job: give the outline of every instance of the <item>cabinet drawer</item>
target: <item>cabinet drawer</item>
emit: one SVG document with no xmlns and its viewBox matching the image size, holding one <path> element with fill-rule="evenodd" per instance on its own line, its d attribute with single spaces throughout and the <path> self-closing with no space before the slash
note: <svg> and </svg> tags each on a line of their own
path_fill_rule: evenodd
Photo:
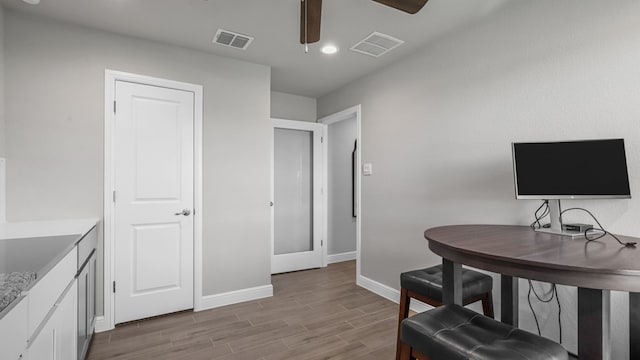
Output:
<svg viewBox="0 0 640 360">
<path fill-rule="evenodd" d="M 31 337 L 61 295 L 69 284 L 74 278 L 77 268 L 77 250 L 75 247 L 42 278 L 37 282 L 29 292 L 27 297 L 28 301 L 28 331 L 29 337 Z"/>
<path fill-rule="evenodd" d="M 0 360 L 18 360 L 20 355 L 24 353 L 27 343 L 27 298 L 23 298 L 19 300 L 17 298 L 18 303 L 0 320 Z"/>
</svg>

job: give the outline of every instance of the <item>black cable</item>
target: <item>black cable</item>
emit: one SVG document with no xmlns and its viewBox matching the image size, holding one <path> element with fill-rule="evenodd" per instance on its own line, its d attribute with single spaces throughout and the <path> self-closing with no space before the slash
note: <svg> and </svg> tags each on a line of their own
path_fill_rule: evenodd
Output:
<svg viewBox="0 0 640 360">
<path fill-rule="evenodd" d="M 541 332 L 539 324 L 536 313 L 533 308 L 530 297 L 532 290 L 533 287 L 531 281 L 529 281 L 529 289 L 527 297 L 529 307 L 534 317 L 535 322 L 537 329 L 538 335 L 541 336 Z"/>
<path fill-rule="evenodd" d="M 530 224 L 530 227 L 534 229 L 536 228 L 536 224 L 538 224 L 539 227 L 539 219 L 538 212 L 544 207 L 545 203 L 544 202 L 535 210 L 534 215 L 535 220 Z"/>
<path fill-rule="evenodd" d="M 543 299 L 542 296 L 539 295 L 535 289 L 535 288 L 532 287 L 532 290 L 534 294 L 539 301 L 544 303 L 548 303 L 552 301 L 555 295 L 555 284 L 550 284 L 552 285 L 549 291 L 551 293 L 550 294 L 548 299 Z M 532 282 L 533 281 L 529 280 L 528 281 L 531 287 L 532 286 Z"/>
<path fill-rule="evenodd" d="M 539 228 L 543 226 L 540 224 L 540 220 L 544 218 L 547 214 L 549 209 L 547 200 L 544 200 L 543 202 L 534 213 L 535 220 L 532 224 L 532 228 Z M 542 208 L 544 210 L 543 211 L 541 215 L 537 215 Z"/>
<path fill-rule="evenodd" d="M 617 242 L 626 247 L 635 247 L 636 242 L 628 242 L 624 243 L 615 235 L 611 233 L 604 229 L 597 219 L 589 210 L 583 208 L 573 207 L 575 208 L 564 209 L 560 214 L 561 217 L 565 212 L 573 210 L 578 210 L 583 211 L 590 215 L 597 224 L 599 228 L 593 228 L 585 230 L 584 234 L 585 238 L 588 242 L 597 240 L 607 235 L 609 235 L 614 238 Z M 595 232 L 601 232 L 601 234 L 589 234 L 590 231 Z"/>
<path fill-rule="evenodd" d="M 528 280 L 529 288 L 527 298 L 529 307 L 533 315 L 537 330 L 539 336 L 542 336 L 540 327 L 536 312 L 533 308 L 530 296 L 532 292 L 538 300 L 543 303 L 549 303 L 555 298 L 558 305 L 558 313 L 559 335 L 559 342 L 562 343 L 562 336 L 561 313 L 561 307 L 558 295 L 557 286 L 556 284 L 551 284 L 549 299 L 544 299 L 535 289 L 531 280 Z"/>
<path fill-rule="evenodd" d="M 550 215 L 550 210 L 548 204 L 547 205 L 543 213 L 539 218 L 539 220 L 540 220 Z M 545 227 L 549 227 L 551 225 L 548 223 L 543 225 L 538 222 L 539 226 L 545 228 Z"/>
<path fill-rule="evenodd" d="M 549 213 L 549 209 L 548 200 L 543 200 L 543 203 L 538 207 L 534 213 L 534 216 L 535 220 L 529 226 L 533 229 L 538 229 L 542 227 L 541 223 L 540 225 L 540 220 L 546 217 Z M 538 215 L 539 211 L 544 208 L 542 215 Z"/>
<path fill-rule="evenodd" d="M 557 287 L 554 283 L 554 288 L 556 301 L 558 306 L 558 315 L 559 335 L 559 343 L 563 344 L 562 343 L 562 330 L 561 313 L 562 313 L 560 300 L 559 299 L 559 294 L 557 288 Z"/>
</svg>

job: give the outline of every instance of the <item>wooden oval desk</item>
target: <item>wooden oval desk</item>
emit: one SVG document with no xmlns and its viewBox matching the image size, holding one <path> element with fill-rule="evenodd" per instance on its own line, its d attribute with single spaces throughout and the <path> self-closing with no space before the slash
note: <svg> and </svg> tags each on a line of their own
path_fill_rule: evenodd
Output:
<svg viewBox="0 0 640 360">
<path fill-rule="evenodd" d="M 640 359 L 640 278 L 640 239 L 620 236 L 622 242 L 638 242 L 638 248 L 624 247 L 609 236 L 589 243 L 583 238 L 574 238 L 548 233 L 536 232 L 527 226 L 491 225 L 454 225 L 427 229 L 424 234 L 429 243 L 430 250 L 443 258 L 443 302 L 462 304 L 462 292 L 461 269 L 462 264 L 501 274 L 501 321 L 518 326 L 518 277 L 578 287 L 578 355 L 580 360 L 609 358 L 609 336 L 607 332 L 609 320 L 609 290 L 629 291 L 630 359 Z"/>
</svg>

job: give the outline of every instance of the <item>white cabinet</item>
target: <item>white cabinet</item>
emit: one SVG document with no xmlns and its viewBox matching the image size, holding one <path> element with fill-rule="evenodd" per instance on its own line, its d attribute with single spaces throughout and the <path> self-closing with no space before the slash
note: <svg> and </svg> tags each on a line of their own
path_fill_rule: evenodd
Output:
<svg viewBox="0 0 640 360">
<path fill-rule="evenodd" d="M 78 355 L 78 360 L 84 360 L 86 356 L 94 331 L 95 323 L 95 292 L 96 270 L 96 255 L 97 233 L 95 227 L 77 244 L 78 254 L 78 262 L 79 270 L 76 276 L 78 289 L 78 331 L 77 335 Z"/>
<path fill-rule="evenodd" d="M 41 279 L 32 288 L 27 295 L 28 305 L 28 334 L 29 338 L 27 352 L 29 360 L 72 360 L 77 358 L 77 282 L 74 277 L 77 264 L 77 251 L 75 247 Z"/>
<path fill-rule="evenodd" d="M 70 251 L 47 273 L 29 290 L 27 299 L 29 303 L 28 322 L 28 327 L 29 337 L 33 336 L 33 334 L 41 324 L 56 302 L 63 293 L 74 277 L 77 269 L 77 250 L 75 247 Z"/>
<path fill-rule="evenodd" d="M 13 307 L 0 322 L 0 338 L 2 341 L 3 345 L 0 351 L 0 360 L 14 360 L 23 359 L 26 354 L 27 324 L 27 306 L 28 302 L 23 298 Z"/>
<path fill-rule="evenodd" d="M 94 249 L 77 275 L 78 297 L 77 301 L 78 303 L 78 331 L 77 335 L 78 349 L 78 359 L 82 360 L 85 359 L 94 332 L 95 322 L 95 291 L 96 269 L 96 257 Z"/>
<path fill-rule="evenodd" d="M 4 272 L 29 270 L 38 273 L 36 282 L 7 308 L 0 312 L 0 360 L 75 360 L 86 351 L 86 341 L 91 339 L 95 318 L 95 273 L 96 269 L 95 252 L 97 237 L 95 219 L 67 221 L 31 222 L 8 224 L 0 224 L 0 241 L 11 242 L 11 246 L 0 245 L 0 260 L 1 265 L 5 265 L 1 259 L 12 259 L 16 266 L 0 266 Z M 79 283 L 76 276 L 80 269 L 83 273 L 83 282 Z M 79 294 L 82 294 L 82 308 L 79 308 Z M 78 351 L 79 339 L 83 340 L 83 347 Z M 81 332 L 77 321 L 82 321 Z M 77 316 L 80 309 L 83 317 Z"/>
<path fill-rule="evenodd" d="M 55 304 L 47 316 L 40 330 L 35 333 L 28 347 L 28 359 L 35 360 L 65 360 L 76 359 L 77 355 L 77 337 L 76 333 L 77 311 L 77 283 L 74 279 L 63 295 Z"/>
</svg>

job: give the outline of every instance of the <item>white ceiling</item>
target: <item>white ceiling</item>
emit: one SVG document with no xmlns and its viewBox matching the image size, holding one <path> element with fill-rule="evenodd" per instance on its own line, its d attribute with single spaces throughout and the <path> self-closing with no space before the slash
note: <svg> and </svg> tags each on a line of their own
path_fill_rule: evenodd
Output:
<svg viewBox="0 0 640 360">
<path fill-rule="evenodd" d="M 44 16 L 107 31 L 153 40 L 265 65 L 272 66 L 272 90 L 316 98 L 335 90 L 358 78 L 375 71 L 410 54 L 453 29 L 475 21 L 481 21 L 484 16 L 500 7 L 506 0 L 430 0 L 418 14 L 411 15 L 369 0 L 323 0 L 321 42 L 311 45 L 308 55 L 299 43 L 299 0 L 42 0 L 39 5 L 28 5 L 19 0 L 0 0 L 5 8 Z M 348 50 L 353 45 L 373 31 L 384 33 L 406 41 L 402 45 L 380 58 L 374 58 Z M 246 51 L 225 47 L 211 42 L 218 27 L 255 37 L 254 41 Z M 340 53 L 330 56 L 319 53 L 321 45 L 330 42 L 340 47 Z"/>
</svg>

